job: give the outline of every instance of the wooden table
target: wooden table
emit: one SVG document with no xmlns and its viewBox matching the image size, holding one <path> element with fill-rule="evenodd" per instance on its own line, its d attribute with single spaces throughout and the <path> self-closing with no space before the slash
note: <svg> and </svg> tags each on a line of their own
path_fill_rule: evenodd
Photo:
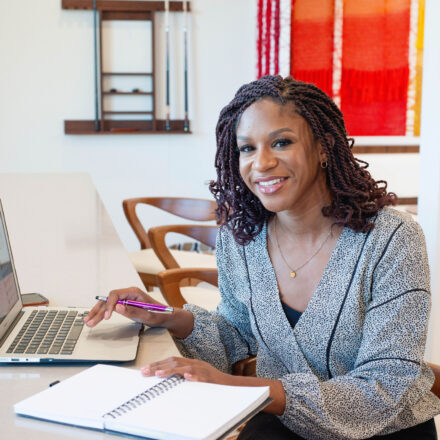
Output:
<svg viewBox="0 0 440 440">
<path fill-rule="evenodd" d="M 50 299 L 50 305 L 80 306 L 89 307 L 95 304 L 95 295 L 106 295 L 110 289 L 132 286 L 143 287 L 141 281 L 133 267 L 88 174 L 71 173 L 65 174 L 0 174 L 0 195 L 3 205 L 21 292 L 38 292 Z M 85 429 L 18 417 L 13 413 L 13 404 L 45 388 L 55 380 L 62 380 L 91 365 L 40 366 L 22 365 L 0 366 L 0 436 L 1 440 L 18 439 L 90 439 L 115 438 L 115 436 Z M 149 362 L 179 353 L 167 331 L 163 329 L 148 329 L 142 335 L 136 362 L 121 364 L 127 367 L 137 369 Z"/>
</svg>

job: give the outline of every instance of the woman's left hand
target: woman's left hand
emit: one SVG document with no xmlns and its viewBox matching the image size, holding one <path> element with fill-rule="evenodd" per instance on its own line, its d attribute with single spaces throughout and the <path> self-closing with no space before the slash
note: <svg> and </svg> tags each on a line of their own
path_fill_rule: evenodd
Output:
<svg viewBox="0 0 440 440">
<path fill-rule="evenodd" d="M 208 363 L 200 360 L 173 356 L 163 360 L 149 364 L 141 369 L 142 374 L 146 376 L 153 376 L 165 378 L 176 373 L 181 374 L 186 380 L 193 381 L 206 382 L 226 385 L 231 384 L 231 375 L 229 375 L 220 371 Z"/>
<path fill-rule="evenodd" d="M 278 415 L 282 415 L 285 412 L 286 400 L 285 392 L 281 381 L 279 380 L 256 377 L 235 376 L 220 371 L 208 363 L 197 359 L 191 359 L 180 357 L 171 357 L 166 359 L 147 365 L 141 369 L 142 374 L 146 376 L 154 376 L 164 378 L 177 373 L 183 375 L 186 380 L 213 383 L 222 385 L 243 386 L 270 386 L 270 397 L 274 400 L 263 411 Z"/>
</svg>

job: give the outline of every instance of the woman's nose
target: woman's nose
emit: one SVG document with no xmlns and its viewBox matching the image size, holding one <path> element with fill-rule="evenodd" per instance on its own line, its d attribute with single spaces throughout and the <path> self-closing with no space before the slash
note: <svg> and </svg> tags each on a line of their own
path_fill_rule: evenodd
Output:
<svg viewBox="0 0 440 440">
<path fill-rule="evenodd" d="M 276 166 L 277 162 L 276 157 L 271 149 L 262 148 L 257 150 L 255 157 L 254 164 L 254 168 L 259 171 L 264 171 L 272 168 Z"/>
</svg>

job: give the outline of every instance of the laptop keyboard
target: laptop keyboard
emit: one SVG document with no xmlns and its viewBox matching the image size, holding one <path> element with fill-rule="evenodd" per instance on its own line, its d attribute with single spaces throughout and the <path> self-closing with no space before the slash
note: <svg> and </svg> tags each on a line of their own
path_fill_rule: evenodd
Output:
<svg viewBox="0 0 440 440">
<path fill-rule="evenodd" d="M 17 354 L 54 354 L 71 355 L 73 352 L 84 325 L 83 319 L 87 312 L 83 313 L 76 311 L 59 311 L 53 310 L 49 311 L 45 310 L 38 311 L 34 309 L 8 349 L 6 353 Z"/>
</svg>

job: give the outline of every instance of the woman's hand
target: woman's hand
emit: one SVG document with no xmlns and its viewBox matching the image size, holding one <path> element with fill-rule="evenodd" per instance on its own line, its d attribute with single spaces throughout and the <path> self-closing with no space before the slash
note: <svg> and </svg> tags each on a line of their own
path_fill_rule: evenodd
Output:
<svg viewBox="0 0 440 440">
<path fill-rule="evenodd" d="M 168 377 L 173 374 L 181 374 L 186 380 L 191 381 L 214 383 L 222 385 L 239 386 L 268 386 L 270 389 L 270 396 L 273 400 L 263 411 L 278 415 L 283 415 L 286 405 L 286 397 L 282 382 L 280 380 L 257 377 L 234 376 L 220 371 L 208 363 L 200 360 L 180 357 L 171 357 L 166 359 L 147 365 L 141 369 L 141 373 L 145 376 L 154 376 L 164 378 Z"/>
<path fill-rule="evenodd" d="M 84 320 L 87 326 L 93 327 L 99 323 L 102 319 L 109 320 L 114 310 L 122 315 L 135 321 L 141 322 L 153 327 L 156 326 L 162 326 L 170 316 L 165 314 L 153 313 L 141 308 L 117 304 L 117 300 L 132 300 L 152 304 L 163 305 L 136 287 L 114 290 L 109 293 L 107 301 L 99 301 L 90 311 Z"/>
<path fill-rule="evenodd" d="M 169 358 L 149 364 L 141 369 L 142 374 L 146 376 L 155 376 L 165 378 L 176 373 L 181 374 L 187 380 L 191 381 L 206 382 L 227 385 L 231 385 L 232 376 L 220 371 L 208 363 L 200 360 L 180 357 L 169 357 Z"/>
<path fill-rule="evenodd" d="M 109 293 L 107 301 L 99 301 L 90 311 L 84 319 L 85 324 L 90 327 L 96 326 L 100 321 L 109 319 L 114 311 L 135 321 L 141 322 L 151 327 L 165 327 L 174 337 L 184 338 L 188 336 L 192 331 L 194 323 L 194 317 L 190 311 L 175 308 L 172 314 L 155 313 L 141 308 L 117 304 L 117 301 L 127 299 L 152 304 L 163 305 L 141 290 L 135 287 L 123 289 L 114 290 Z"/>
</svg>

